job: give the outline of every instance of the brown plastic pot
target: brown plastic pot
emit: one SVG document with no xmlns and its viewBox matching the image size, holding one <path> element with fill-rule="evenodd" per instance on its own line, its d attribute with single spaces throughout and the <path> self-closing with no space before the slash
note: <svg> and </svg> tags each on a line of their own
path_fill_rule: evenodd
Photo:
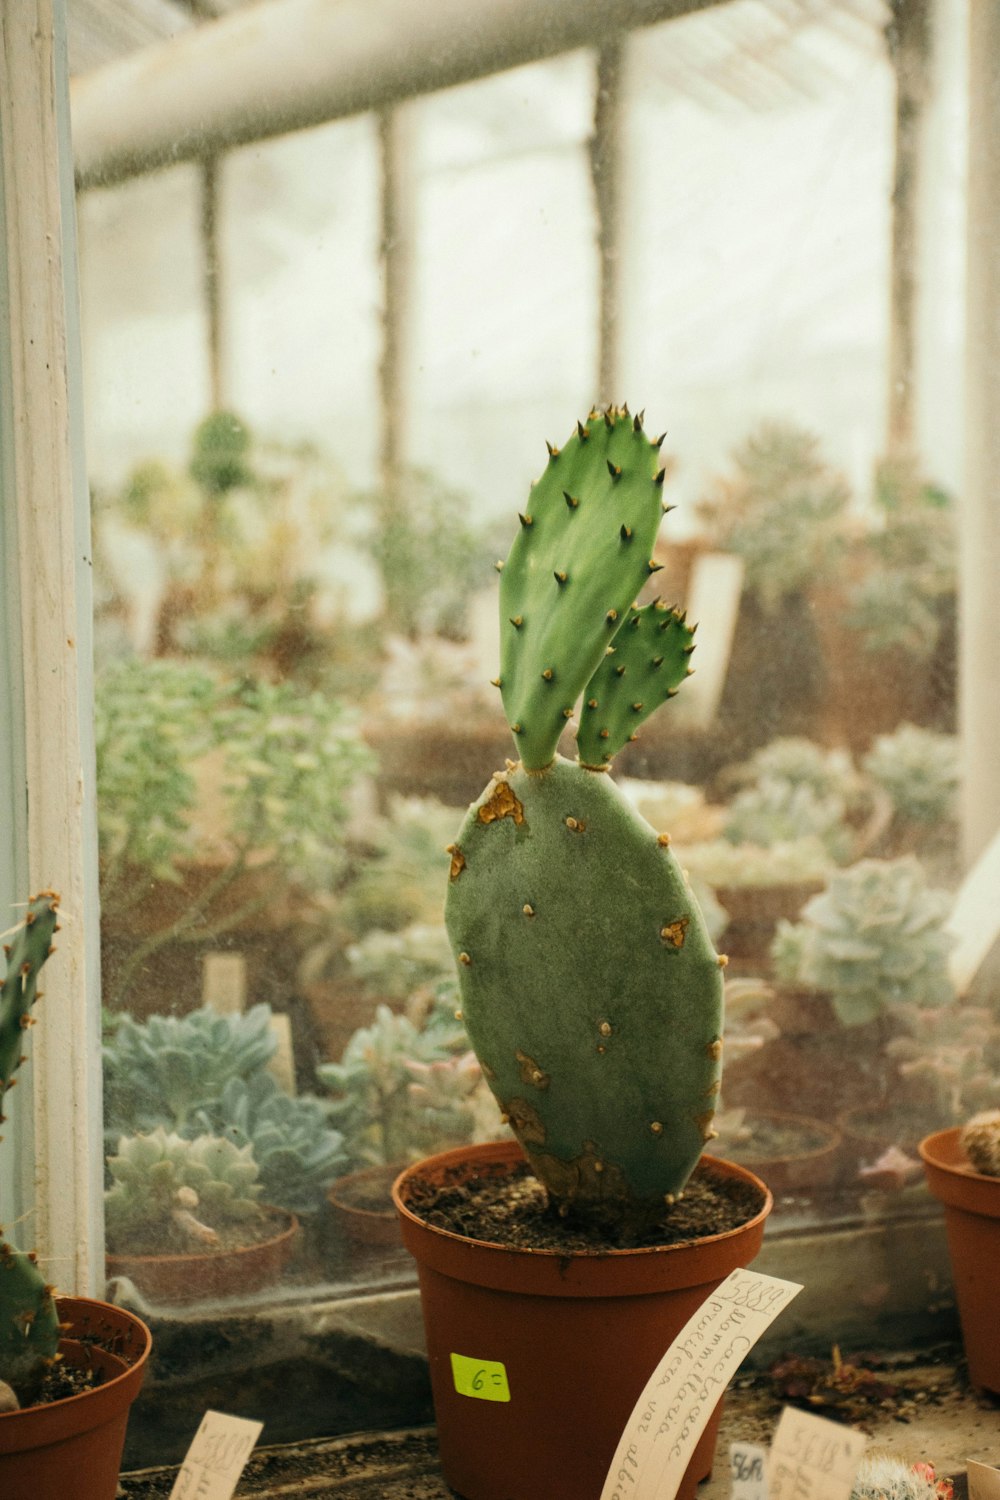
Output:
<svg viewBox="0 0 1000 1500">
<path fill-rule="evenodd" d="M 1000 1179 L 975 1172 L 969 1164 L 959 1143 L 960 1127 L 953 1127 L 929 1135 L 918 1145 L 930 1191 L 944 1206 L 946 1232 L 957 1304 L 971 1383 L 1000 1395 L 1000 1284 L 997 1280 L 997 1267 L 1000 1262 Z"/>
<path fill-rule="evenodd" d="M 401 1168 L 399 1163 L 389 1166 L 376 1166 L 365 1168 L 335 1180 L 327 1191 L 327 1199 L 333 1210 L 346 1242 L 355 1250 L 399 1248 L 401 1244 L 400 1228 L 391 1193 L 393 1183 Z M 372 1206 L 380 1200 L 385 1204 L 381 1207 Z"/>
<path fill-rule="evenodd" d="M 455 1181 L 453 1173 L 507 1175 L 523 1158 L 519 1145 L 511 1141 L 455 1149 L 416 1163 L 403 1171 L 392 1189 L 405 1243 L 417 1261 L 441 1460 L 446 1481 L 466 1500 L 598 1500 L 621 1433 L 642 1389 L 671 1342 L 695 1310 L 731 1271 L 749 1263 L 759 1250 L 772 1200 L 766 1185 L 741 1166 L 707 1157 L 703 1160 L 717 1177 L 737 1177 L 758 1187 L 764 1206 L 741 1228 L 688 1244 L 639 1249 L 570 1253 L 516 1249 L 464 1237 L 426 1223 L 407 1207 L 408 1186 L 414 1179 Z M 484 1390 L 501 1364 L 509 1390 L 509 1402 L 458 1393 L 453 1373 L 452 1354 L 485 1364 Z M 697 1446 L 679 1490 L 679 1500 L 692 1500 L 697 1483 L 711 1473 L 721 1407 L 721 1401 Z"/>
<path fill-rule="evenodd" d="M 101 1385 L 62 1400 L 0 1415 L 0 1495 L 11 1500 L 114 1500 L 130 1407 L 141 1386 L 151 1345 L 150 1331 L 142 1321 L 122 1308 L 91 1299 L 59 1298 L 60 1319 L 72 1325 L 59 1344 L 65 1362 L 94 1369 L 104 1377 Z"/>
<path fill-rule="evenodd" d="M 842 1162 L 842 1139 L 840 1130 L 816 1118 L 778 1110 L 747 1110 L 745 1122 L 752 1135 L 739 1152 L 739 1163 L 765 1179 L 774 1197 L 806 1194 L 813 1196 L 829 1191 L 839 1179 Z M 754 1150 L 753 1132 L 755 1122 L 771 1122 L 785 1129 L 789 1138 L 789 1149 L 779 1155 L 762 1155 Z M 796 1136 L 804 1138 L 807 1144 L 796 1144 Z"/>
<path fill-rule="evenodd" d="M 106 1258 L 107 1277 L 126 1276 L 153 1304 L 174 1305 L 210 1299 L 226 1298 L 259 1291 L 279 1281 L 292 1254 L 300 1223 L 294 1214 L 274 1209 L 283 1224 L 280 1232 L 261 1242 L 228 1250 L 161 1255 L 109 1254 Z"/>
</svg>

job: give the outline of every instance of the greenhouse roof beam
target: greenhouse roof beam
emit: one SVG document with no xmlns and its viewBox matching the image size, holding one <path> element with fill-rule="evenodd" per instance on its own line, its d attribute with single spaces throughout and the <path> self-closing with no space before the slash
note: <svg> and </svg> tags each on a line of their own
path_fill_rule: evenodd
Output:
<svg viewBox="0 0 1000 1500">
<path fill-rule="evenodd" d="M 75 78 L 72 87 L 73 135 L 78 187 L 107 185 L 174 163 L 343 118 L 601 42 L 617 30 L 631 30 L 712 7 L 725 0 L 440 0 L 418 5 L 409 0 L 266 0 Z"/>
</svg>

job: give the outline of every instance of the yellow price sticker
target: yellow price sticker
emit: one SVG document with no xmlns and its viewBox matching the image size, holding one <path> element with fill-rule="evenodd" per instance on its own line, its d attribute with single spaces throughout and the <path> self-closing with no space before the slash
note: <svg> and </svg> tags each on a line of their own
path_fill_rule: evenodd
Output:
<svg viewBox="0 0 1000 1500">
<path fill-rule="evenodd" d="M 450 1356 L 455 1390 L 461 1395 L 490 1401 L 509 1402 L 511 1398 L 505 1366 L 501 1362 L 475 1359 L 453 1353 Z"/>
</svg>

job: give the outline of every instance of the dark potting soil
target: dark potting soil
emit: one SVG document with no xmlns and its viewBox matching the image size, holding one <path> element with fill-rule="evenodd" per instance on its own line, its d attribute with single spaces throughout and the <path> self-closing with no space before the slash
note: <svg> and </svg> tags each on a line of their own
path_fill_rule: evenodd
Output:
<svg viewBox="0 0 1000 1500">
<path fill-rule="evenodd" d="M 406 1203 L 411 1212 L 429 1224 L 467 1237 L 517 1248 L 566 1253 L 638 1248 L 683 1243 L 737 1228 L 759 1213 L 764 1201 L 756 1188 L 742 1180 L 714 1174 L 704 1162 L 698 1165 L 681 1198 L 638 1231 L 605 1221 L 599 1224 L 559 1213 L 550 1203 L 546 1190 L 524 1162 L 499 1176 L 488 1172 L 470 1175 L 463 1165 L 437 1184 L 412 1177 L 407 1184 Z"/>
</svg>

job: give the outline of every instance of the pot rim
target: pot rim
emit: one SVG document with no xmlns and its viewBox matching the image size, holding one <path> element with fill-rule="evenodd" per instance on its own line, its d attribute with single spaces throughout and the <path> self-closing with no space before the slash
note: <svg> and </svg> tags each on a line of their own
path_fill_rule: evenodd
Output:
<svg viewBox="0 0 1000 1500">
<path fill-rule="evenodd" d="M 513 1164 L 525 1158 L 520 1144 L 514 1139 L 456 1148 L 427 1157 L 404 1168 L 393 1184 L 392 1194 L 407 1246 L 420 1264 L 458 1276 L 461 1263 L 468 1280 L 503 1288 L 511 1277 L 524 1280 L 524 1289 L 563 1296 L 600 1294 L 601 1286 L 629 1266 L 637 1276 L 636 1290 L 656 1291 L 666 1278 L 678 1286 L 705 1280 L 701 1263 L 706 1257 L 731 1259 L 737 1240 L 747 1241 L 748 1259 L 756 1254 L 774 1200 L 769 1188 L 753 1171 L 741 1165 L 705 1154 L 700 1158 L 716 1176 L 737 1178 L 758 1188 L 762 1206 L 749 1220 L 728 1230 L 679 1243 L 628 1248 L 568 1250 L 518 1247 L 471 1237 L 430 1224 L 407 1206 L 402 1195 L 407 1179 L 432 1166 L 438 1169 L 459 1162 Z M 427 1255 L 418 1252 L 413 1242 L 418 1242 Z"/>
</svg>

